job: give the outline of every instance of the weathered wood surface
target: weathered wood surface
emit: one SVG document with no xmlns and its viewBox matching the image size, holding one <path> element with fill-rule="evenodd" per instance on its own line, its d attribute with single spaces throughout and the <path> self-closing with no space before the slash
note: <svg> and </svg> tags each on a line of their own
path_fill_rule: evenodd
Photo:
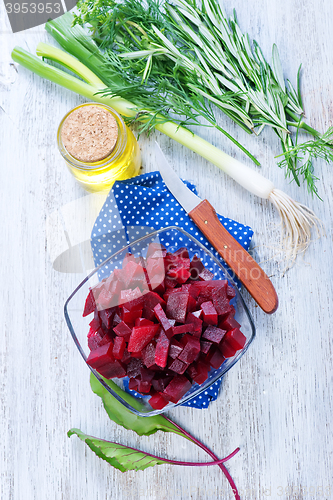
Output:
<svg viewBox="0 0 333 500">
<path fill-rule="evenodd" d="M 56 130 L 62 116 L 83 99 L 12 65 L 10 53 L 15 44 L 34 52 L 37 42 L 51 40 L 42 27 L 11 35 L 2 2 L 0 8 L 0 211 L 1 217 L 0 316 L 1 320 L 0 377 L 0 496 L 2 500 L 119 499 L 171 500 L 182 499 L 229 499 L 233 496 L 220 469 L 161 466 L 138 472 L 121 473 L 100 460 L 75 437 L 68 439 L 65 433 L 73 426 L 91 434 L 180 460 L 207 460 L 206 455 L 174 435 L 159 434 L 141 438 L 109 421 L 99 399 L 90 392 L 88 372 L 67 330 L 62 311 L 65 299 L 82 277 L 78 274 L 67 274 L 54 271 L 46 250 L 46 220 L 53 211 L 85 195 L 66 169 L 56 147 Z M 144 171 L 155 170 L 153 141 L 157 139 L 180 175 L 195 182 L 202 197 L 207 197 L 217 211 L 252 226 L 255 231 L 255 255 L 275 285 L 281 304 L 273 316 L 266 315 L 250 301 L 258 334 L 249 351 L 224 379 L 219 398 L 206 410 L 176 408 L 170 416 L 223 457 L 239 445 L 242 451 L 227 464 L 245 500 L 333 498 L 332 389 L 332 198 L 333 182 L 332 167 L 319 160 L 316 165 L 322 202 L 309 196 L 304 189 L 288 184 L 273 158 L 279 147 L 277 138 L 267 129 L 258 140 L 243 133 L 221 116 L 221 123 L 253 152 L 262 163 L 262 172 L 296 199 L 311 206 L 325 223 L 327 237 L 314 241 L 306 255 L 285 276 L 281 275 L 273 247 L 277 242 L 278 220 L 274 207 L 244 191 L 215 167 L 160 134 L 140 139 Z M 234 0 L 225 4 L 228 14 L 235 6 L 241 27 L 260 43 L 267 58 L 275 41 L 278 46 L 285 74 L 294 84 L 298 66 L 302 62 L 302 89 L 307 117 L 315 128 L 324 131 L 332 122 L 333 21 L 330 0 Z M 202 128 L 200 134 L 239 159 L 245 157 L 216 132 Z M 80 217 L 77 224 L 84 229 L 85 221 Z"/>
</svg>

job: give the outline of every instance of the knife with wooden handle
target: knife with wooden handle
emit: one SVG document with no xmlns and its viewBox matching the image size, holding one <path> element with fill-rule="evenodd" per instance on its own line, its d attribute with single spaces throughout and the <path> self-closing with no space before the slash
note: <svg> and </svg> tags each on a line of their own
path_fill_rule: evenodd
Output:
<svg viewBox="0 0 333 500">
<path fill-rule="evenodd" d="M 274 286 L 266 274 L 257 263 L 250 255 L 232 236 L 224 227 L 219 220 L 213 207 L 207 200 L 202 200 L 189 189 L 180 179 L 170 166 L 158 144 L 156 142 L 156 157 L 158 164 L 158 168 L 165 183 L 168 188 L 173 195 L 182 206 L 192 220 L 239 279 L 247 290 L 264 312 L 271 314 L 277 310 L 278 306 L 278 298 Z"/>
</svg>

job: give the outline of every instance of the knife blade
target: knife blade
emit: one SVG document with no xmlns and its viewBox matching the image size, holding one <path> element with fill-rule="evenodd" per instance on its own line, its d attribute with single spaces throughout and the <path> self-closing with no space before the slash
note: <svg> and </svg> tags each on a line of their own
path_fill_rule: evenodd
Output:
<svg viewBox="0 0 333 500">
<path fill-rule="evenodd" d="M 233 237 L 224 227 L 219 220 L 213 207 L 206 199 L 203 200 L 196 195 L 185 185 L 174 171 L 167 160 L 157 142 L 156 143 L 156 157 L 158 164 L 158 168 L 167 187 L 187 213 L 192 220 L 212 245 L 227 264 L 233 271 L 263 311 L 269 314 L 274 313 L 278 307 L 278 298 L 274 286 L 266 274 L 254 259 L 250 255 Z"/>
</svg>

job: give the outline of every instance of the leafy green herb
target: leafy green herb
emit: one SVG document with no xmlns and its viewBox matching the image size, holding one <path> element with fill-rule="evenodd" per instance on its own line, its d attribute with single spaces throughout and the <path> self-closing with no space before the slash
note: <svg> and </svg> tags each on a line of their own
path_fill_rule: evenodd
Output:
<svg viewBox="0 0 333 500">
<path fill-rule="evenodd" d="M 313 164 L 313 159 L 319 157 L 331 162 L 331 155 L 320 152 L 322 147 L 326 150 L 332 146 L 322 145 L 321 134 L 306 124 L 302 118 L 304 113 L 300 91 L 300 67 L 297 74 L 297 91 L 288 79 L 286 86 L 277 46 L 273 45 L 271 66 L 265 59 L 259 46 L 255 41 L 251 44 L 248 34 L 242 34 L 235 14 L 228 20 L 218 0 L 121 0 L 80 0 L 78 6 L 80 13 L 75 19 L 76 23 L 91 26 L 92 36 L 112 65 L 116 64 L 128 86 L 122 89 L 122 97 L 128 98 L 134 87 L 151 91 L 150 106 L 164 113 L 181 113 L 194 123 L 199 117 L 204 117 L 208 123 L 220 130 L 213 109 L 218 108 L 249 133 L 259 134 L 265 126 L 271 126 L 280 139 L 284 158 L 280 164 L 299 186 L 304 179 L 310 193 L 317 194 Z M 315 136 L 317 155 L 310 154 L 304 163 L 300 149 L 295 149 L 290 127 L 301 129 Z"/>
</svg>

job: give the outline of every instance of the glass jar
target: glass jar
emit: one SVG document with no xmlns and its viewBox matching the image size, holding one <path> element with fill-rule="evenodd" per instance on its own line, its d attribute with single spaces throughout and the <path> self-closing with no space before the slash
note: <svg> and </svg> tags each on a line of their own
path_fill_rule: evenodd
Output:
<svg viewBox="0 0 333 500">
<path fill-rule="evenodd" d="M 138 175 L 141 164 L 141 155 L 138 143 L 132 132 L 127 126 L 121 116 L 114 110 L 106 105 L 98 103 L 84 103 L 74 108 L 67 113 L 62 120 L 59 126 L 57 136 L 57 141 L 59 150 L 72 174 L 83 188 L 90 192 L 107 191 L 111 188 L 115 181 L 130 178 Z M 103 159 L 96 161 L 81 161 L 70 154 L 67 150 L 63 142 L 62 131 L 65 120 L 76 110 L 87 106 L 96 106 L 101 108 L 105 111 L 111 113 L 117 124 L 118 130 L 117 140 L 111 152 Z"/>
</svg>

